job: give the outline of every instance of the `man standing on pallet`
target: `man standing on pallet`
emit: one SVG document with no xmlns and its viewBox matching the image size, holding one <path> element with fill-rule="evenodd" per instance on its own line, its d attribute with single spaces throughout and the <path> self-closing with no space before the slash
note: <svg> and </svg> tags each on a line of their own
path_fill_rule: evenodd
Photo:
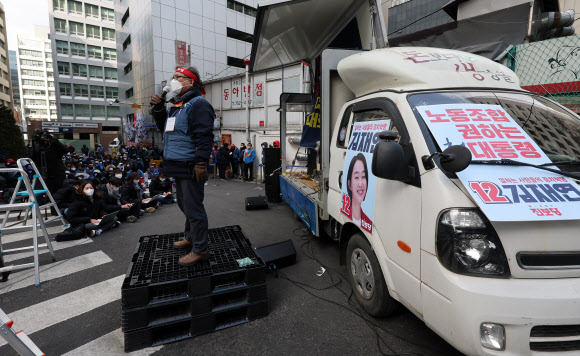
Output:
<svg viewBox="0 0 580 356">
<path fill-rule="evenodd" d="M 172 92 L 176 95 L 170 101 L 174 105 L 167 111 L 165 107 L 165 100 L 160 94 L 153 96 L 150 102 L 152 106 L 152 115 L 159 130 L 163 132 L 163 171 L 164 175 L 174 177 L 176 182 L 177 203 L 186 217 L 185 230 L 185 239 L 174 243 L 175 247 L 191 248 L 191 252 L 179 259 L 179 264 L 184 266 L 191 265 L 209 257 L 208 238 L 208 218 L 203 204 L 204 194 L 204 184 L 208 179 L 208 161 L 213 143 L 213 124 L 215 117 L 214 108 L 201 95 L 205 93 L 198 71 L 195 67 L 177 67 L 170 85 Z"/>
</svg>

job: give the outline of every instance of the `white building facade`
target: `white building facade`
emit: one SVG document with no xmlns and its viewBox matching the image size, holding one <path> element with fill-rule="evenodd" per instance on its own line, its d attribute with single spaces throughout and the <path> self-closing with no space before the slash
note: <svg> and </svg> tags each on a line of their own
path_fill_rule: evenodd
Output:
<svg viewBox="0 0 580 356">
<path fill-rule="evenodd" d="M 177 65 L 192 65 L 198 68 L 202 82 L 244 73 L 244 59 L 249 59 L 256 12 L 256 0 L 115 0 L 116 25 L 119 81 L 119 91 L 122 117 L 129 122 L 141 114 L 149 131 L 141 141 L 150 144 L 161 144 L 161 135 L 154 130 L 149 113 L 149 99 L 156 93 L 160 93 L 165 85 L 169 83 Z"/>
<path fill-rule="evenodd" d="M 83 1 L 69 0 L 49 0 L 51 42 L 57 91 L 58 119 L 63 121 L 98 124 L 112 132 L 120 128 L 121 122 L 119 105 L 109 103 L 119 98 L 118 82 L 116 38 L 114 5 L 113 0 L 87 0 Z"/>
<path fill-rule="evenodd" d="M 16 65 L 17 63 L 19 89 L 20 93 L 20 111 L 25 123 L 34 120 L 57 121 L 57 109 L 55 89 L 54 72 L 51 45 L 49 37 L 49 28 L 36 26 L 35 31 L 35 36 L 25 37 L 17 36 Z"/>
</svg>

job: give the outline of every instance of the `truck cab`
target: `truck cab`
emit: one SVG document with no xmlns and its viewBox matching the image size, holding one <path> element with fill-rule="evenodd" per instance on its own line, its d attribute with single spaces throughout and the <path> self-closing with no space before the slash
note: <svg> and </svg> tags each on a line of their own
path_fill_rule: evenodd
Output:
<svg viewBox="0 0 580 356">
<path fill-rule="evenodd" d="M 377 317 L 390 315 L 400 304 L 407 308 L 459 351 L 469 355 L 532 355 L 546 353 L 568 355 L 580 353 L 580 186 L 580 117 L 552 100 L 522 90 L 517 77 L 511 70 L 484 57 L 454 50 L 414 47 L 361 50 L 325 49 L 321 40 L 313 56 L 320 56 L 322 89 L 321 158 L 317 190 L 286 173 L 279 177 L 283 197 L 315 235 L 325 233 L 337 240 L 355 297 L 367 313 Z M 259 8 L 258 20 L 271 19 L 256 25 L 257 42 L 269 44 L 267 25 L 288 36 L 286 22 L 271 16 L 276 12 L 291 13 L 291 4 L 284 2 Z M 273 44 L 268 52 L 263 45 L 254 52 L 252 62 L 264 70 L 268 53 L 280 48 Z M 281 109 L 281 127 L 283 132 L 285 108 Z M 281 134 L 283 157 L 285 136 Z"/>
</svg>

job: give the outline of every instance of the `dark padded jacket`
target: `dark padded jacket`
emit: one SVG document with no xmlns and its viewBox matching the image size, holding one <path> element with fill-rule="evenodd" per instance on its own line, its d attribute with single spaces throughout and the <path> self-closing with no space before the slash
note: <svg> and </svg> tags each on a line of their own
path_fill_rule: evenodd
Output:
<svg viewBox="0 0 580 356">
<path fill-rule="evenodd" d="M 95 195 L 92 203 L 88 198 L 78 195 L 77 195 L 75 199 L 68 209 L 66 219 L 71 225 L 75 225 L 91 223 L 90 222 L 91 219 L 100 219 L 105 215 L 105 211 L 102 199 L 99 198 Z"/>
</svg>

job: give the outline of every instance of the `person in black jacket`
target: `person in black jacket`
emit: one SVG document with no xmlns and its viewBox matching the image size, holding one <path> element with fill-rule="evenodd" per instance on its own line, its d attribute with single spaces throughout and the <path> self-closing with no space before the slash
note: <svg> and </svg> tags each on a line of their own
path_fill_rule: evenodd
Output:
<svg viewBox="0 0 580 356">
<path fill-rule="evenodd" d="M 234 154 L 229 150 L 228 142 L 224 142 L 222 147 L 218 150 L 217 158 L 219 170 L 220 179 L 222 180 L 226 180 L 226 172 L 231 160 L 230 156 Z"/>
<path fill-rule="evenodd" d="M 208 163 L 213 142 L 213 126 L 215 118 L 215 112 L 210 103 L 201 96 L 205 93 L 198 70 L 194 67 L 177 67 L 170 84 L 171 89 L 175 96 L 171 99 L 174 105 L 166 111 L 165 100 L 158 94 L 151 98 L 152 114 L 158 129 L 164 133 L 163 141 L 164 145 L 163 156 L 163 174 L 175 178 L 177 201 L 180 208 L 186 217 L 185 232 L 185 239 L 174 243 L 174 247 L 191 249 L 187 255 L 179 259 L 178 263 L 185 266 L 196 263 L 209 257 L 208 233 L 208 218 L 203 204 L 204 196 L 204 184 L 208 178 Z"/>
<path fill-rule="evenodd" d="M 158 194 L 162 194 L 156 199 L 162 204 L 167 204 L 175 202 L 175 198 L 176 199 L 172 193 L 172 179 L 165 177 L 163 173 L 160 173 L 159 175 L 153 178 L 149 186 L 149 192 L 152 197 Z"/>
<path fill-rule="evenodd" d="M 60 210 L 62 214 L 67 215 L 67 210 L 74 201 L 75 200 L 80 183 L 79 181 L 75 181 L 75 183 L 65 185 L 58 190 L 53 196 L 55 202 Z"/>
<path fill-rule="evenodd" d="M 121 195 L 119 190 L 122 185 L 121 179 L 113 177 L 108 183 L 101 185 L 98 189 L 104 204 L 104 209 L 107 214 L 118 211 L 117 217 L 119 221 L 123 222 L 125 221 L 133 223 L 137 220 L 140 214 L 140 205 L 131 203 L 123 204 L 121 202 Z"/>
<path fill-rule="evenodd" d="M 140 209 L 144 209 L 144 212 L 151 213 L 155 211 L 155 206 L 159 203 L 149 198 L 144 200 L 143 196 L 143 192 L 140 185 L 139 179 L 139 175 L 136 171 L 129 174 L 129 175 L 120 190 L 121 192 L 121 201 L 123 205 L 127 204 L 131 204 L 138 205 Z"/>
<path fill-rule="evenodd" d="M 33 144 L 31 150 L 31 157 L 44 180 L 50 193 L 53 194 L 62 186 L 62 183 L 66 176 L 65 172 L 66 168 L 63 162 L 62 157 L 69 152 L 69 147 L 62 143 L 51 134 L 47 132 L 41 133 L 37 132 L 32 139 Z"/>
<path fill-rule="evenodd" d="M 100 220 L 105 214 L 104 204 L 100 196 L 100 193 L 96 192 L 91 182 L 85 180 L 80 186 L 75 200 L 68 209 L 66 220 L 72 225 L 78 225 L 83 224 L 87 235 L 91 237 L 98 236 L 103 232 L 112 228 L 118 226 L 116 219 L 105 226 L 100 226 Z"/>
</svg>

